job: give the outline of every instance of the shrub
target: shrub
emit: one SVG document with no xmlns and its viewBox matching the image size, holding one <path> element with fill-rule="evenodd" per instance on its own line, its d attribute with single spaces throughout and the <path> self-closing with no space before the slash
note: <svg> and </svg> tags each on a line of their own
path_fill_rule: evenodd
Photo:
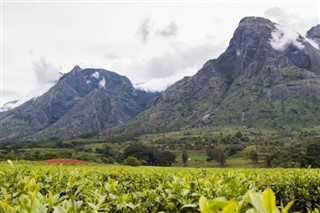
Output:
<svg viewBox="0 0 320 213">
<path fill-rule="evenodd" d="M 102 163 L 107 164 L 114 164 L 115 162 L 114 158 L 110 157 L 105 157 L 101 158 Z"/>
<path fill-rule="evenodd" d="M 137 158 L 133 156 L 131 156 L 127 157 L 124 161 L 125 166 L 126 165 L 133 166 L 139 166 L 141 163 Z"/>
</svg>

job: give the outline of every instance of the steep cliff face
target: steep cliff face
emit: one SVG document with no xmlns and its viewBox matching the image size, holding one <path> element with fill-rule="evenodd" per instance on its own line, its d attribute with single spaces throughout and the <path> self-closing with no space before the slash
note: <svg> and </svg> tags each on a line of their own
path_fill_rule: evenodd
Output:
<svg viewBox="0 0 320 213">
<path fill-rule="evenodd" d="M 51 88 L 48 92 L 37 98 L 31 100 L 18 107 L 8 111 L 0 113 L 1 140 L 9 140 L 25 138 L 30 139 L 46 139 L 52 137 L 64 138 L 88 134 L 93 134 L 104 128 L 126 123 L 146 108 L 148 102 L 156 95 L 142 91 L 135 90 L 130 81 L 125 77 L 112 72 L 100 69 L 82 69 L 76 65 L 73 70 L 61 77 L 57 84 Z"/>
<path fill-rule="evenodd" d="M 157 129 L 163 131 L 185 128 L 216 125 L 240 125 L 278 128 L 284 126 L 300 126 L 318 124 L 320 113 L 320 52 L 317 46 L 298 34 L 293 32 L 266 19 L 258 17 L 247 17 L 241 20 L 225 52 L 216 59 L 210 60 L 194 76 L 184 78 L 167 89 L 161 96 L 157 98 L 147 110 L 127 125 L 123 129 L 134 129 L 138 127 L 142 130 L 153 130 Z"/>
<path fill-rule="evenodd" d="M 317 25 L 313 27 L 308 31 L 307 32 L 306 37 L 312 40 L 318 44 L 319 46 L 320 44 L 320 24 Z"/>
</svg>

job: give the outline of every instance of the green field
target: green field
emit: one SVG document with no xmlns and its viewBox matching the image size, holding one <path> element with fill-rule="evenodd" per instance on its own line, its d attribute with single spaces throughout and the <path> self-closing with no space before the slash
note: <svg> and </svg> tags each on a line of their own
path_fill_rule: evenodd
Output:
<svg viewBox="0 0 320 213">
<path fill-rule="evenodd" d="M 270 186 L 276 197 L 276 205 L 279 207 L 295 200 L 289 212 L 297 211 L 308 212 L 319 212 L 320 194 L 320 169 L 291 169 L 215 168 L 154 167 L 133 167 L 118 165 L 102 165 L 98 164 L 84 165 L 48 165 L 43 163 L 23 161 L 14 162 L 10 164 L 4 160 L 0 165 L 0 212 L 196 212 L 200 211 L 199 201 L 202 196 L 202 212 L 209 212 L 203 206 L 207 205 L 212 210 L 218 205 L 222 210 L 225 206 L 224 212 L 244 212 L 250 208 L 252 212 L 261 212 L 260 208 L 265 208 L 267 212 L 278 212 L 274 210 L 268 211 L 267 205 L 272 206 L 272 193 L 266 189 Z"/>
<path fill-rule="evenodd" d="M 318 156 L 320 155 L 320 127 L 318 126 L 311 129 L 271 130 L 267 129 L 236 127 L 224 127 L 193 129 L 174 132 L 161 133 L 137 135 L 133 134 L 115 135 L 116 136 L 89 138 L 76 138 L 65 140 L 32 141 L 0 142 L 0 160 L 25 160 L 38 161 L 56 158 L 70 158 L 84 160 L 93 162 L 111 164 L 109 163 L 123 164 L 124 160 L 122 155 L 129 146 L 143 145 L 152 148 L 155 152 L 164 151 L 168 151 L 176 155 L 176 160 L 172 162 L 172 166 L 183 166 L 182 157 L 183 150 L 188 153 L 187 167 L 222 167 L 216 160 L 208 161 L 208 150 L 221 145 L 224 149 L 219 153 L 224 153 L 226 161 L 224 167 L 233 168 L 259 168 L 266 167 L 305 168 L 310 165 L 312 168 L 320 167 L 320 161 Z M 257 155 L 258 159 L 254 161 L 250 154 L 253 150 Z M 109 152 L 104 152 L 106 146 L 110 148 Z M 138 158 L 141 162 L 145 160 Z"/>
</svg>

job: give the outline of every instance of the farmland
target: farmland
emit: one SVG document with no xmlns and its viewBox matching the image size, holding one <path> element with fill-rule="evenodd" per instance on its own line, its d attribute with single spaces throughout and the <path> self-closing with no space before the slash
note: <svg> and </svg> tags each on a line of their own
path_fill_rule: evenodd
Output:
<svg viewBox="0 0 320 213">
<path fill-rule="evenodd" d="M 224 167 L 292 167 L 320 167 L 320 162 L 318 158 L 320 151 L 320 126 L 310 129 L 279 131 L 264 129 L 236 127 L 223 127 L 196 129 L 192 129 L 181 131 L 164 133 L 144 134 L 140 135 L 130 134 L 117 135 L 108 137 L 81 138 L 41 141 L 18 141 L 14 143 L 6 142 L 0 142 L 0 160 L 25 160 L 36 161 L 57 158 L 69 158 L 107 164 L 118 163 L 122 164 L 126 156 L 122 155 L 128 147 L 138 145 L 144 145 L 155 150 L 157 154 L 161 151 L 168 151 L 176 155 L 176 159 L 171 165 L 180 167 L 184 165 L 181 158 L 183 151 L 187 151 L 189 159 L 187 165 L 193 167 L 215 167 L 220 166 L 215 160 L 209 161 L 208 151 L 212 148 L 221 146 L 226 159 Z M 256 152 L 258 159 L 254 162 L 250 155 L 251 152 Z M 143 161 L 146 159 L 138 159 Z"/>
<path fill-rule="evenodd" d="M 271 169 L 203 168 L 161 167 L 131 167 L 119 165 L 103 165 L 99 164 L 81 165 L 49 165 L 44 163 L 23 161 L 11 162 L 0 162 L 0 212 L 162 212 L 189 212 L 206 211 L 204 205 L 218 203 L 225 205 L 229 203 L 240 208 L 235 212 L 239 211 L 243 212 L 253 207 L 258 211 L 258 204 L 251 201 L 260 199 L 263 191 L 263 199 L 268 196 L 272 199 L 271 189 L 276 196 L 276 205 L 280 206 L 295 201 L 289 211 L 319 212 L 320 194 L 320 169 Z M 202 199 L 202 209 L 198 201 Z"/>
</svg>

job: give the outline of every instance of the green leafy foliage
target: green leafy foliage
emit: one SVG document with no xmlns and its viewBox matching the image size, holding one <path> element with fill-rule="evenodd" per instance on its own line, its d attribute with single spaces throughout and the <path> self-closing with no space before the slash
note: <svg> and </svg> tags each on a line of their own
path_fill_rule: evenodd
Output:
<svg viewBox="0 0 320 213">
<path fill-rule="evenodd" d="M 188 154 L 186 150 L 183 150 L 182 155 L 182 161 L 185 167 L 186 166 L 187 166 L 188 159 L 188 157 L 189 159 Z"/>
<path fill-rule="evenodd" d="M 311 212 L 319 212 L 320 195 L 320 170 L 312 169 L 204 169 L 169 167 L 134 167 L 111 165 L 85 165 L 71 166 L 65 165 L 53 166 L 32 162 L 0 162 L 0 212 L 200 212 L 281 212 L 285 213 L 294 211 Z"/>
<path fill-rule="evenodd" d="M 244 211 L 247 213 L 255 212 L 264 213 L 287 213 L 292 206 L 294 201 L 289 202 L 286 206 L 280 209 L 276 205 L 276 198 L 272 189 L 266 188 L 263 193 L 259 193 L 248 191 L 241 201 L 227 201 L 224 197 L 207 200 L 204 196 L 200 196 L 199 203 L 201 213 L 215 213 L 219 212 L 232 213 L 238 213 L 243 211 L 243 204 L 248 201 L 253 207 Z"/>
<path fill-rule="evenodd" d="M 124 161 L 125 166 L 126 165 L 133 166 L 139 166 L 141 163 L 137 158 L 133 156 L 131 156 L 127 157 Z"/>
</svg>

